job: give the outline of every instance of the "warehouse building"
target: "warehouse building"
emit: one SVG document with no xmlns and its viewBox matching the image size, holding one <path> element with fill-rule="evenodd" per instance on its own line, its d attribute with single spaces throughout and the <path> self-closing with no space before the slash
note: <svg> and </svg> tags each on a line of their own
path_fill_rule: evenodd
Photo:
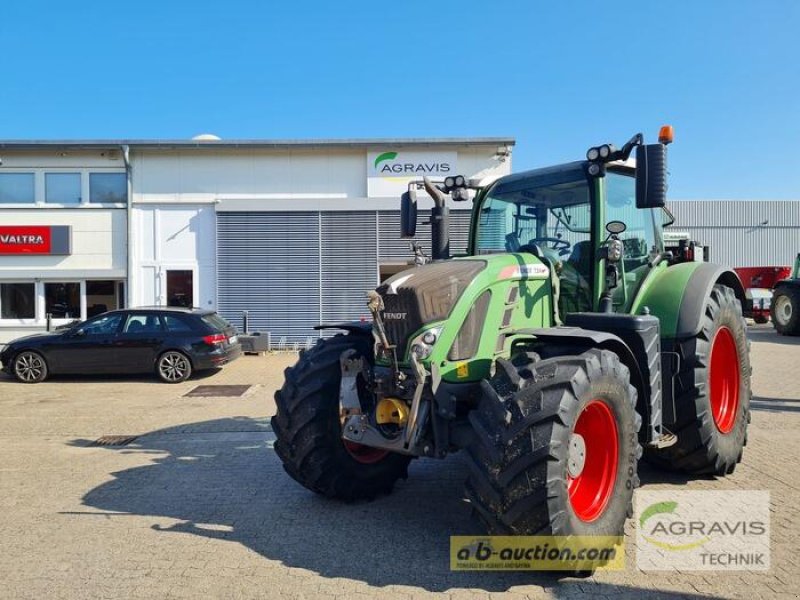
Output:
<svg viewBox="0 0 800 600">
<path fill-rule="evenodd" d="M 510 173 L 513 138 L 329 140 L 305 141 L 227 141 L 204 135 L 198 139 L 170 141 L 0 141 L 0 342 L 67 322 L 126 305 L 182 305 L 216 309 L 241 328 L 243 312 L 248 312 L 251 330 L 272 332 L 274 341 L 303 342 L 316 335 L 314 324 L 366 316 L 365 292 L 387 276 L 407 266 L 412 257 L 408 241 L 399 238 L 399 197 L 410 180 L 426 174 L 438 178 L 457 173 L 484 180 Z M 800 201 L 671 201 L 676 223 L 671 227 L 710 247 L 712 261 L 738 266 L 790 264 L 800 248 Z M 469 202 L 451 207 L 451 246 L 454 253 L 465 251 L 469 224 Z M 429 250 L 429 228 L 420 224 L 418 240 Z M 423 198 L 420 222 L 424 222 L 426 205 Z"/>
</svg>

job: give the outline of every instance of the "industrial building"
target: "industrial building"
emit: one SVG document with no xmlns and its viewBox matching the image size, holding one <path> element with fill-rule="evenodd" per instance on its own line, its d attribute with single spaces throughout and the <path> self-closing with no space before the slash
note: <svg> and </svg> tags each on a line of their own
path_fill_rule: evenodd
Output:
<svg viewBox="0 0 800 600">
<path fill-rule="evenodd" d="M 0 141 L 0 342 L 64 323 L 118 307 L 175 304 L 215 309 L 240 327 L 244 310 L 249 313 L 250 329 L 271 332 L 274 340 L 301 342 L 317 335 L 314 324 L 364 316 L 365 291 L 408 264 L 412 257 L 408 241 L 399 238 L 399 197 L 413 177 L 461 174 L 474 178 L 492 178 L 511 173 L 513 138 L 324 140 L 303 141 L 221 140 L 210 135 L 190 140 L 134 141 Z M 672 226 L 711 248 L 711 260 L 735 266 L 790 264 L 800 248 L 800 201 L 671 201 L 669 206 L 677 222 Z M 451 207 L 451 244 L 454 254 L 465 250 L 469 223 L 469 202 Z M 429 248 L 429 228 L 421 225 L 417 230 L 423 246 Z"/>
</svg>

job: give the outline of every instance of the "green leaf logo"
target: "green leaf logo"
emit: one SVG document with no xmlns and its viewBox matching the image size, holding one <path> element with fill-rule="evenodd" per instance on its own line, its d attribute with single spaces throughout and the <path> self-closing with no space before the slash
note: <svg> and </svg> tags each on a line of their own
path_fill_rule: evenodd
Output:
<svg viewBox="0 0 800 600">
<path fill-rule="evenodd" d="M 677 502 L 671 501 L 662 502 L 653 504 L 643 511 L 639 520 L 641 527 L 651 517 L 657 514 L 668 513 L 674 513 L 677 506 Z"/>
<path fill-rule="evenodd" d="M 397 157 L 398 153 L 389 151 L 391 152 L 386 152 L 379 154 L 376 158 L 374 162 L 374 167 L 377 168 L 379 163 L 386 161 L 393 160 Z"/>
</svg>

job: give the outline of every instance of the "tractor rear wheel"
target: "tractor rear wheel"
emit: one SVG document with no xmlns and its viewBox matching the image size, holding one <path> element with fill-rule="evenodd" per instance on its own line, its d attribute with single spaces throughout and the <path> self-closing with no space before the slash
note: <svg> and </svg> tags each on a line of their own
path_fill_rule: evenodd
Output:
<svg viewBox="0 0 800 600">
<path fill-rule="evenodd" d="M 751 369 L 749 359 L 749 343 L 746 336 L 746 326 L 740 302 L 731 288 L 717 283 L 713 288 L 706 305 L 699 333 L 691 339 L 680 342 L 676 350 L 680 357 L 680 369 L 675 378 L 675 399 L 676 421 L 671 428 L 678 440 L 673 446 L 662 449 L 648 449 L 646 457 L 650 462 L 662 468 L 696 474 L 726 475 L 733 472 L 737 463 L 741 461 L 749 416 Z"/>
<path fill-rule="evenodd" d="M 800 287 L 792 287 L 784 286 L 775 290 L 771 303 L 771 315 L 774 326 L 777 332 L 782 335 L 796 336 L 800 335 Z"/>
<path fill-rule="evenodd" d="M 466 496 L 491 534 L 526 535 L 622 535 L 625 521 L 632 513 L 633 490 L 638 485 L 637 462 L 642 453 L 637 439 L 641 420 L 635 409 L 637 394 L 630 382 L 629 372 L 616 354 L 606 350 L 591 350 L 576 356 L 562 356 L 541 360 L 535 355 L 519 355 L 511 361 L 497 360 L 497 375 L 482 383 L 483 392 L 479 407 L 469 415 L 477 438 L 468 448 L 469 476 L 466 485 Z"/>
<path fill-rule="evenodd" d="M 325 496 L 345 500 L 371 499 L 378 495 L 390 492 L 398 478 L 406 478 L 410 457 L 342 440 L 339 410 L 339 393 L 341 374 L 339 358 L 345 350 L 355 349 L 358 354 L 372 361 L 371 338 L 352 335 L 338 335 L 329 339 L 319 341 L 315 347 L 302 353 L 297 363 L 286 370 L 284 386 L 275 394 L 277 412 L 270 422 L 276 437 L 274 448 L 288 474 L 306 488 Z M 361 401 L 368 400 L 368 394 L 360 379 Z"/>
</svg>

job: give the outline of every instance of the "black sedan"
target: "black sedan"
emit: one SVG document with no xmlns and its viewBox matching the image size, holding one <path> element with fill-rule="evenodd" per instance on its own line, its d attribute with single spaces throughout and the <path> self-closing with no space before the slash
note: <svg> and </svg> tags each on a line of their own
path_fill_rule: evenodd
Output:
<svg viewBox="0 0 800 600">
<path fill-rule="evenodd" d="M 136 308 L 107 312 L 61 331 L 27 336 L 10 342 L 0 354 L 3 369 L 25 383 L 36 383 L 45 380 L 51 374 L 121 374 L 155 372 L 162 381 L 172 383 L 184 382 L 193 372 L 220 366 L 239 357 L 242 353 L 235 329 L 214 311 L 184 308 L 158 307 L 154 308 Z"/>
</svg>

